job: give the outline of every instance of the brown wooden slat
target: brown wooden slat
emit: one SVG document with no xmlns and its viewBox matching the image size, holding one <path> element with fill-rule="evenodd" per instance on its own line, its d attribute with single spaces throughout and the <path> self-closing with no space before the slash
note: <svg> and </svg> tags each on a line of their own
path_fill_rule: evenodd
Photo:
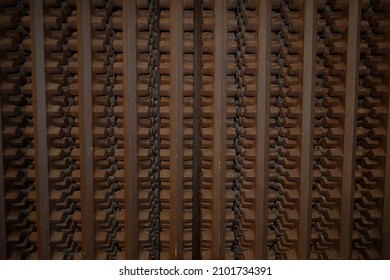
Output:
<svg viewBox="0 0 390 280">
<path fill-rule="evenodd" d="M 383 214 L 382 221 L 383 221 L 382 232 L 382 259 L 390 260 L 390 238 L 388 238 L 390 235 L 390 180 L 389 176 L 385 176 L 384 189 Z M 385 174 L 390 174 L 390 121 L 390 78 L 390 74 L 387 74 L 387 96 L 388 100 L 387 121 L 387 125 L 386 148 L 386 161 Z M 385 34 L 386 42 L 389 47 L 390 41 L 390 29 Z M 390 55 L 388 52 L 384 61 L 387 61 L 387 65 L 390 66 Z M 390 12 L 390 8 L 388 5 L 387 12 Z"/>
<path fill-rule="evenodd" d="M 2 130 L 3 132 L 2 123 L 2 112 L 0 112 L 0 260 L 3 260 L 7 259 L 7 244 L 6 239 L 7 241 L 6 222 L 6 214 L 5 195 L 6 189 L 5 191 L 4 172 L 4 160 L 3 139 Z M 0 97 L 0 108 L 2 108 L 2 101 Z M 0 74 L 0 80 L 4 79 L 3 78 Z"/>
<path fill-rule="evenodd" d="M 0 181 L 0 260 L 4 260 L 7 259 L 7 247 L 6 236 L 7 238 L 6 231 L 6 223 L 5 202 L 5 195 L 4 180 L 2 179 Z M 3 178 L 4 178 L 3 163 L 2 159 L 1 161 L 0 159 L 0 178 Z M 0 155 L 2 158 L 2 137 L 0 137 L 0 148 L 1 150 Z M 0 124 L 0 129 L 2 128 Z M 0 118 L 0 122 L 1 124 L 1 120 Z"/>
<path fill-rule="evenodd" d="M 201 116 L 202 96 L 202 1 L 194 0 L 194 76 L 194 98 L 193 117 L 194 127 L 193 131 L 194 135 L 193 154 L 193 162 L 194 162 L 192 171 L 193 177 L 192 192 L 193 198 L 192 207 L 193 205 L 192 214 L 193 215 L 192 224 L 193 228 L 192 233 L 192 259 L 201 259 L 200 247 L 201 233 L 201 206 L 200 201 L 201 179 L 201 158 L 202 140 L 201 136 L 202 120 Z"/>
<path fill-rule="evenodd" d="M 302 120 L 301 159 L 300 168 L 301 172 L 300 181 L 299 230 L 299 242 L 298 259 L 309 259 L 309 251 L 311 227 L 311 213 L 312 191 L 312 183 L 313 179 L 312 175 L 313 155 L 313 140 L 314 118 L 314 103 L 315 69 L 316 45 L 315 41 L 316 23 L 316 6 L 314 1 L 306 1 L 304 8 L 304 38 L 303 61 L 303 86 L 302 109 Z"/>
<path fill-rule="evenodd" d="M 193 110 L 193 189 L 192 187 L 193 195 L 193 232 L 192 237 L 193 241 L 192 254 L 193 259 L 201 259 L 201 250 L 200 246 L 201 242 L 201 193 L 200 195 L 201 187 L 201 128 L 202 124 L 201 119 L 201 101 L 202 79 L 202 1 L 194 0 L 194 18 L 193 22 L 194 26 L 194 37 L 193 42 L 194 48 L 193 77 L 193 89 L 194 93 Z"/>
<path fill-rule="evenodd" d="M 82 226 L 82 247 L 84 259 L 95 259 L 94 209 L 94 184 L 93 180 L 94 176 L 93 155 L 93 141 L 92 90 L 92 62 L 91 45 L 84 42 L 91 42 L 91 9 L 89 1 L 77 0 L 77 23 L 79 66 L 79 95 L 80 141 L 81 164 L 80 171 L 81 198 Z"/>
<path fill-rule="evenodd" d="M 215 1 L 215 19 L 214 36 L 215 40 L 214 45 L 214 63 L 215 67 L 214 82 L 214 112 L 213 127 L 214 131 L 213 150 L 214 155 L 213 162 L 213 181 L 212 192 L 214 201 L 212 211 L 213 222 L 212 239 L 212 255 L 213 259 L 224 259 L 225 233 L 225 181 L 226 169 L 225 165 L 226 119 L 226 56 L 227 50 L 226 45 L 227 37 L 227 26 L 226 1 Z"/>
<path fill-rule="evenodd" d="M 3 131 L 2 108 L 2 98 L 0 95 L 0 153 L 0 260 L 4 260 L 7 259 L 7 244 L 6 215 L 6 203 L 5 199 L 6 191 L 6 187 L 4 179 L 4 156 L 3 135 Z M 5 78 L 4 74 L 0 72 L 0 81 L 3 81 Z"/>
<path fill-rule="evenodd" d="M 171 21 L 170 22 L 170 43 L 171 47 L 170 60 L 170 84 L 171 88 L 170 105 L 170 119 L 171 123 L 170 132 L 170 140 L 171 144 L 170 149 L 171 162 L 170 175 L 170 247 L 170 259 L 183 259 L 183 73 L 183 2 L 179 0 L 172 0 L 170 4 Z"/>
<path fill-rule="evenodd" d="M 124 63 L 124 113 L 125 141 L 124 149 L 125 157 L 125 171 L 125 196 L 127 202 L 125 206 L 125 250 L 127 259 L 138 259 L 138 236 L 139 232 L 138 225 L 138 183 L 137 179 L 138 173 L 137 155 L 138 151 L 138 141 L 137 134 L 133 131 L 138 131 L 137 112 L 137 67 L 135 67 L 137 59 L 137 6 L 136 1 L 123 1 L 123 27 L 124 43 L 123 47 Z"/>
<path fill-rule="evenodd" d="M 386 260 L 390 260 L 390 238 L 388 238 L 390 235 L 390 180 L 389 176 L 385 176 L 384 190 L 383 213 L 382 222 L 383 220 L 382 233 L 382 259 Z M 389 135 L 387 135 L 386 144 L 386 161 L 385 174 L 390 174 L 390 139 Z M 387 132 L 387 134 L 390 132 L 390 98 L 388 97 Z M 390 88 L 390 84 L 389 82 L 388 88 Z M 388 89 L 388 94 L 390 93 Z"/>
<path fill-rule="evenodd" d="M 355 184 L 355 156 L 356 138 L 355 140 L 356 124 L 357 96 L 358 90 L 358 78 L 359 56 L 360 51 L 359 38 L 360 30 L 358 22 L 360 22 L 360 5 L 358 1 L 349 0 L 348 25 L 347 60 L 346 79 L 345 115 L 344 132 L 344 146 L 342 188 L 341 222 L 340 247 L 340 259 L 351 259 L 352 235 L 352 229 L 353 207 Z"/>
<path fill-rule="evenodd" d="M 49 185 L 48 178 L 48 150 L 47 137 L 46 98 L 45 83 L 46 85 L 45 68 L 41 66 L 45 64 L 44 26 L 43 15 L 44 9 L 42 0 L 31 2 L 32 14 L 32 44 L 33 82 L 34 86 L 33 90 L 34 122 L 34 136 L 35 164 L 35 171 L 37 194 L 38 234 L 38 251 L 40 259 L 51 259 L 50 233 Z"/>
<path fill-rule="evenodd" d="M 258 14 L 259 19 L 258 24 L 258 69 L 258 82 L 257 111 L 256 127 L 257 133 L 256 162 L 256 173 L 257 175 L 255 205 L 256 209 L 255 218 L 256 216 L 255 227 L 255 238 L 254 259 L 267 259 L 267 241 L 268 219 L 268 188 L 269 166 L 269 123 L 270 113 L 269 109 L 270 99 L 270 77 L 271 31 L 271 14 L 272 4 L 270 0 L 259 1 Z"/>
</svg>

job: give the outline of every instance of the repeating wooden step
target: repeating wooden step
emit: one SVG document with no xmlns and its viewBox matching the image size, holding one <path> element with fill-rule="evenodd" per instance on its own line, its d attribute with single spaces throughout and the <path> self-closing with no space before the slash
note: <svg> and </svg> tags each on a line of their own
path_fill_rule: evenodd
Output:
<svg viewBox="0 0 390 280">
<path fill-rule="evenodd" d="M 268 0 L 181 1 L 177 0 L 91 0 L 11 0 L 0 2 L 0 259 L 390 259 L 389 225 L 390 221 L 389 151 L 387 136 L 389 127 L 390 29 L 389 0 L 322 0 L 318 1 Z"/>
</svg>

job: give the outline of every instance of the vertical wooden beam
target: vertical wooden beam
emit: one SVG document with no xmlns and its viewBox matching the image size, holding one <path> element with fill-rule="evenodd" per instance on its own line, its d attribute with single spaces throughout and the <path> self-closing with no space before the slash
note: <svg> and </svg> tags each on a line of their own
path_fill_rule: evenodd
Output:
<svg viewBox="0 0 390 280">
<path fill-rule="evenodd" d="M 309 249 L 311 229 L 311 212 L 312 192 L 313 150 L 314 110 L 314 99 L 315 93 L 314 89 L 315 83 L 315 71 L 316 47 L 315 39 L 316 25 L 316 8 L 315 1 L 305 1 L 304 10 L 304 36 L 303 63 L 303 85 L 302 108 L 301 154 L 300 171 L 301 169 L 300 186 L 299 217 L 299 234 L 298 245 L 299 243 L 298 256 L 299 259 L 309 259 Z"/>
<path fill-rule="evenodd" d="M 212 217 L 213 221 L 212 238 L 213 247 L 212 250 L 212 259 L 225 259 L 224 251 L 225 241 L 225 201 L 226 185 L 225 181 L 226 169 L 226 116 L 226 78 L 227 32 L 227 5 L 226 1 L 215 1 L 215 7 L 214 14 L 215 18 L 214 39 L 214 103 L 214 113 L 213 128 L 214 132 L 213 149 L 214 156 L 213 163 L 213 204 Z"/>
<path fill-rule="evenodd" d="M 193 206 L 192 211 L 193 215 L 192 254 L 193 259 L 201 259 L 201 177 L 201 128 L 202 124 L 201 113 L 202 70 L 202 0 L 194 0 L 194 14 L 193 19 L 194 31 L 193 46 L 194 50 L 193 63 L 193 89 L 194 93 L 193 110 L 193 185 L 192 189 L 193 193 Z"/>
<path fill-rule="evenodd" d="M 174 0 L 170 2 L 170 47 L 171 45 L 170 64 L 171 71 L 170 80 L 171 91 L 170 104 L 170 124 L 171 122 L 170 135 L 171 142 L 170 151 L 171 160 L 170 179 L 170 199 L 171 203 L 170 212 L 170 259 L 183 259 L 183 23 L 183 1 L 179 0 Z"/>
<path fill-rule="evenodd" d="M 355 180 L 355 162 L 356 138 L 355 140 L 356 126 L 357 96 L 358 92 L 358 73 L 360 49 L 359 37 L 360 31 L 360 8 L 359 1 L 349 0 L 348 22 L 347 57 L 346 82 L 345 112 L 344 135 L 344 147 L 342 187 L 341 223 L 340 254 L 340 259 L 350 259 L 352 250 L 352 237 L 353 215 Z"/>
<path fill-rule="evenodd" d="M 93 101 L 92 90 L 92 76 L 91 25 L 91 9 L 89 1 L 77 0 L 77 26 L 79 66 L 79 112 L 80 134 L 80 146 L 81 156 L 80 161 L 81 165 L 80 170 L 81 205 L 82 219 L 82 247 L 84 259 L 94 259 L 95 255 L 94 210 L 94 177 L 93 154 L 93 126 L 92 105 Z"/>
<path fill-rule="evenodd" d="M 0 260 L 4 260 L 7 259 L 7 245 L 6 238 L 7 240 L 6 227 L 6 215 L 5 194 L 4 173 L 4 169 L 3 158 L 4 160 L 2 137 L 2 127 L 1 112 L 0 114 L 0 133 L 1 131 L 0 138 Z M 0 101 L 0 109 L 2 104 L 1 103 L 1 98 Z"/>
<path fill-rule="evenodd" d="M 382 240 L 381 257 L 386 260 L 390 260 L 390 207 L 390 180 L 389 176 L 385 176 L 384 189 L 383 213 L 382 222 Z M 385 174 L 390 174 L 390 95 L 390 75 L 387 75 L 387 79 L 386 81 L 388 88 L 387 92 L 388 104 L 387 126 L 386 145 L 386 159 Z M 385 34 L 385 38 L 387 38 L 386 43 L 390 45 L 390 29 Z M 388 67 L 390 63 L 390 54 L 388 53 L 385 57 L 384 61 L 388 61 L 387 62 Z M 387 15 L 390 11 L 390 7 L 387 7 Z"/>
<path fill-rule="evenodd" d="M 6 239 L 7 241 L 6 224 L 6 206 L 5 195 L 6 193 L 4 177 L 4 154 L 3 139 L 2 116 L 2 98 L 0 95 L 0 260 L 4 260 L 7 259 L 7 244 Z M 0 82 L 5 78 L 0 73 L 0 75 Z"/>
<path fill-rule="evenodd" d="M 50 218 L 48 170 L 47 118 L 46 115 L 47 108 L 46 101 L 46 83 L 45 68 L 44 21 L 44 9 L 42 0 L 31 1 L 32 15 L 32 58 L 33 70 L 32 74 L 33 82 L 34 132 L 35 173 L 37 194 L 38 235 L 38 255 L 40 259 L 51 259 L 50 236 Z"/>
<path fill-rule="evenodd" d="M 254 259 L 267 259 L 268 206 L 268 189 L 269 167 L 269 131 L 270 109 L 270 79 L 271 29 L 271 14 L 272 4 L 270 0 L 263 0 L 259 2 L 258 11 L 258 51 L 258 75 L 257 79 L 258 83 L 258 95 L 256 101 L 257 112 L 256 121 L 257 139 L 256 146 L 256 175 L 255 206 L 256 210 L 255 217 L 255 238 Z"/>
<path fill-rule="evenodd" d="M 138 140 L 137 133 L 138 129 L 137 102 L 137 67 L 134 66 L 137 64 L 137 5 L 136 1 L 123 1 L 123 13 L 124 17 L 123 34 L 123 43 L 124 69 L 123 73 L 124 77 L 124 120 L 125 142 L 124 146 L 125 186 L 125 201 L 127 202 L 125 206 L 125 254 L 127 259 L 138 259 L 138 192 Z"/>
<path fill-rule="evenodd" d="M 385 260 L 390 260 L 390 237 L 389 239 L 390 233 L 390 180 L 389 176 L 385 176 L 384 189 L 383 213 L 382 222 L 382 239 L 381 258 Z M 390 112 L 390 97 L 388 96 L 388 109 L 387 122 L 386 157 L 385 174 L 390 174 Z M 388 83 L 388 95 L 390 94 L 389 90 L 390 88 L 390 83 Z"/>
<path fill-rule="evenodd" d="M 6 202 L 5 198 L 6 194 L 6 188 L 4 176 L 4 157 L 3 134 L 3 130 L 2 111 L 3 113 L 2 100 L 5 98 L 3 93 L 0 97 L 0 260 L 6 260 L 8 256 L 7 251 L 7 235 L 6 224 L 7 226 L 6 219 L 7 216 L 6 211 Z M 0 85 L 6 79 L 5 75 L 0 72 Z"/>
</svg>

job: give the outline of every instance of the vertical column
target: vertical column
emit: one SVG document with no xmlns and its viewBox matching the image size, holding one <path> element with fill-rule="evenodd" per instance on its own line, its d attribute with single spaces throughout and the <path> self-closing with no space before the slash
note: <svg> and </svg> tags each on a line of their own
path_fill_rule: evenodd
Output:
<svg viewBox="0 0 390 280">
<path fill-rule="evenodd" d="M 4 170 L 4 161 L 3 142 L 2 131 L 3 133 L 2 120 L 2 112 L 0 111 L 0 260 L 4 260 L 7 259 L 7 244 L 6 240 L 7 236 L 6 231 L 6 222 L 5 201 L 5 193 Z M 2 108 L 1 96 L 0 99 L 0 109 Z M 0 80 L 4 78 L 0 76 Z"/>
<path fill-rule="evenodd" d="M 2 117 L 3 111 L 2 96 L 0 96 L 0 260 L 7 260 L 7 243 L 6 238 L 7 240 L 6 221 L 6 205 L 5 197 L 6 191 L 5 187 L 6 187 L 4 175 L 5 171 L 4 170 L 5 163 L 4 162 L 4 157 L 3 134 L 3 128 L 2 121 L 3 123 Z M 5 79 L 5 75 L 0 72 L 0 84 Z"/>
<path fill-rule="evenodd" d="M 201 196 L 200 192 L 201 188 L 201 124 L 202 126 L 201 117 L 201 101 L 202 79 L 202 1 L 198 0 L 194 0 L 194 19 L 193 23 L 194 27 L 193 44 L 194 52 L 193 63 L 193 90 L 194 94 L 193 109 L 193 190 L 193 219 L 192 223 L 193 229 L 192 240 L 193 244 L 192 248 L 193 256 L 192 254 L 193 259 L 201 259 L 201 250 L 200 246 L 201 240 Z"/>
<path fill-rule="evenodd" d="M 226 74 L 227 32 L 226 20 L 227 12 L 226 1 L 215 1 L 214 13 L 215 17 L 214 39 L 215 37 L 214 48 L 214 112 L 213 129 L 214 133 L 213 146 L 214 159 L 213 157 L 213 178 L 212 193 L 213 199 L 212 218 L 213 222 L 212 239 L 213 246 L 212 251 L 212 259 L 224 259 L 225 233 L 225 179 L 226 171 L 225 163 L 226 121 Z"/>
<path fill-rule="evenodd" d="M 125 176 L 125 242 L 125 253 L 127 259 L 138 259 L 138 184 L 137 180 L 138 176 L 138 161 L 137 156 L 138 140 L 137 133 L 138 129 L 137 114 L 137 67 L 133 67 L 137 64 L 137 5 L 136 1 L 123 1 L 123 8 L 124 24 L 123 28 L 124 44 L 123 49 L 124 69 L 123 73 L 124 77 L 124 124 L 125 137 L 124 152 Z"/>
<path fill-rule="evenodd" d="M 94 236 L 94 189 L 93 150 L 93 143 L 92 90 L 91 39 L 91 20 L 90 1 L 77 0 L 77 6 L 78 15 L 77 22 L 78 44 L 80 66 L 79 71 L 79 79 L 80 107 L 79 111 L 80 125 L 80 148 L 81 152 L 80 165 L 81 207 L 82 217 L 82 238 L 83 258 L 88 259 L 95 259 Z"/>
<path fill-rule="evenodd" d="M 383 225 L 382 230 L 382 250 L 381 255 L 382 259 L 389 260 L 390 258 L 390 239 L 388 238 L 390 235 L 390 180 L 389 176 L 385 176 L 384 190 L 383 213 L 382 221 Z M 385 174 L 390 174 L 390 134 L 389 136 L 390 128 L 390 97 L 388 97 L 388 103 L 387 128 L 386 151 L 386 161 Z M 390 87 L 390 83 L 388 83 L 388 90 Z M 389 89 L 387 94 L 389 95 Z"/>
<path fill-rule="evenodd" d="M 355 183 L 355 151 L 356 143 L 355 139 L 356 127 L 357 92 L 358 92 L 358 66 L 360 49 L 359 38 L 360 30 L 359 26 L 360 18 L 360 8 L 359 1 L 349 0 L 348 23 L 347 61 L 346 78 L 345 116 L 344 129 L 344 146 L 342 188 L 341 222 L 340 247 L 340 259 L 351 259 L 352 231 L 353 206 Z"/>
<path fill-rule="evenodd" d="M 44 259 L 51 259 L 50 238 L 49 195 L 48 170 L 48 154 L 46 109 L 46 93 L 45 88 L 46 84 L 45 69 L 45 57 L 44 34 L 43 9 L 43 0 L 31 2 L 33 22 L 32 23 L 32 45 L 33 83 L 34 129 L 35 169 L 35 185 L 37 189 L 38 240 L 38 245 L 39 258 Z"/>
<path fill-rule="evenodd" d="M 381 257 L 386 260 L 390 260 L 390 239 L 388 238 L 390 235 L 390 180 L 389 176 L 385 176 L 384 189 L 383 213 L 382 222 L 383 223 L 382 230 L 382 248 Z M 390 95 L 390 76 L 388 73 L 386 82 L 387 84 L 387 96 L 388 100 L 387 121 L 386 157 L 386 161 L 385 174 L 390 174 Z M 386 43 L 389 51 L 390 45 L 390 29 L 385 33 Z M 390 63 L 390 55 L 388 52 L 384 59 L 388 62 L 388 66 Z M 390 12 L 390 7 L 387 7 L 387 11 Z"/>
<path fill-rule="evenodd" d="M 0 95 L 0 153 L 0 260 L 4 260 L 7 259 L 7 243 L 6 238 L 7 240 L 6 223 L 6 204 L 5 197 L 6 189 L 5 191 L 4 170 L 4 157 L 3 136 L 2 115 L 3 107 L 2 102 L 2 98 Z M 4 74 L 0 73 L 0 81 L 4 80 Z"/>
<path fill-rule="evenodd" d="M 270 136 L 269 203 L 269 213 L 268 258 L 274 259 L 298 259 L 299 243 L 299 220 L 301 172 L 301 164 L 302 156 L 301 152 L 302 130 L 303 72 L 303 59 L 305 55 L 303 51 L 304 29 L 304 11 L 305 7 L 303 1 L 282 1 L 272 4 L 272 38 L 270 107 Z M 279 11 L 283 11 L 280 16 Z"/>
<path fill-rule="evenodd" d="M 170 82 L 171 86 L 170 119 L 171 124 L 170 135 L 171 144 L 170 149 L 171 164 L 170 173 L 170 238 L 170 259 L 183 259 L 183 167 L 183 75 L 183 2 L 180 0 L 172 0 L 170 4 L 170 13 L 171 17 L 170 22 L 170 43 L 171 47 L 170 54 Z"/>
<path fill-rule="evenodd" d="M 300 171 L 301 169 L 300 184 L 299 224 L 299 238 L 298 242 L 299 246 L 298 255 L 299 259 L 309 259 L 309 251 L 311 227 L 311 219 L 312 175 L 313 155 L 314 105 L 315 57 L 316 46 L 315 42 L 316 20 L 315 22 L 316 9 L 314 1 L 305 1 L 304 12 L 304 50 L 303 63 L 303 85 L 302 108 L 302 130 Z"/>
<path fill-rule="evenodd" d="M 256 209 L 255 218 L 255 238 L 254 259 L 267 259 L 267 253 L 268 203 L 269 143 L 269 125 L 270 111 L 269 107 L 270 101 L 270 68 L 271 40 L 270 36 L 271 28 L 271 12 L 272 4 L 270 0 L 264 0 L 259 2 L 258 13 L 258 51 L 258 83 L 257 81 L 258 88 L 257 105 L 256 133 L 257 137 L 256 162 L 256 186 L 255 205 Z"/>
</svg>

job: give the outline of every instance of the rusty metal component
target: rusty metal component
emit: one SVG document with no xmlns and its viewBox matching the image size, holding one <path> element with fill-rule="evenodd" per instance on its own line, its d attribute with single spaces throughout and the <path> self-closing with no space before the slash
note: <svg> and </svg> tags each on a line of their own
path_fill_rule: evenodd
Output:
<svg viewBox="0 0 390 280">
<path fill-rule="evenodd" d="M 91 1 L 71 0 L 9 0 L 0 4 L 0 259 L 341 259 L 390 259 L 390 201 L 390 180 L 384 175 L 390 172 L 390 101 L 389 97 L 390 67 L 390 2 L 386 0 L 337 1 L 269 0 L 182 1 L 178 0 Z"/>
</svg>

